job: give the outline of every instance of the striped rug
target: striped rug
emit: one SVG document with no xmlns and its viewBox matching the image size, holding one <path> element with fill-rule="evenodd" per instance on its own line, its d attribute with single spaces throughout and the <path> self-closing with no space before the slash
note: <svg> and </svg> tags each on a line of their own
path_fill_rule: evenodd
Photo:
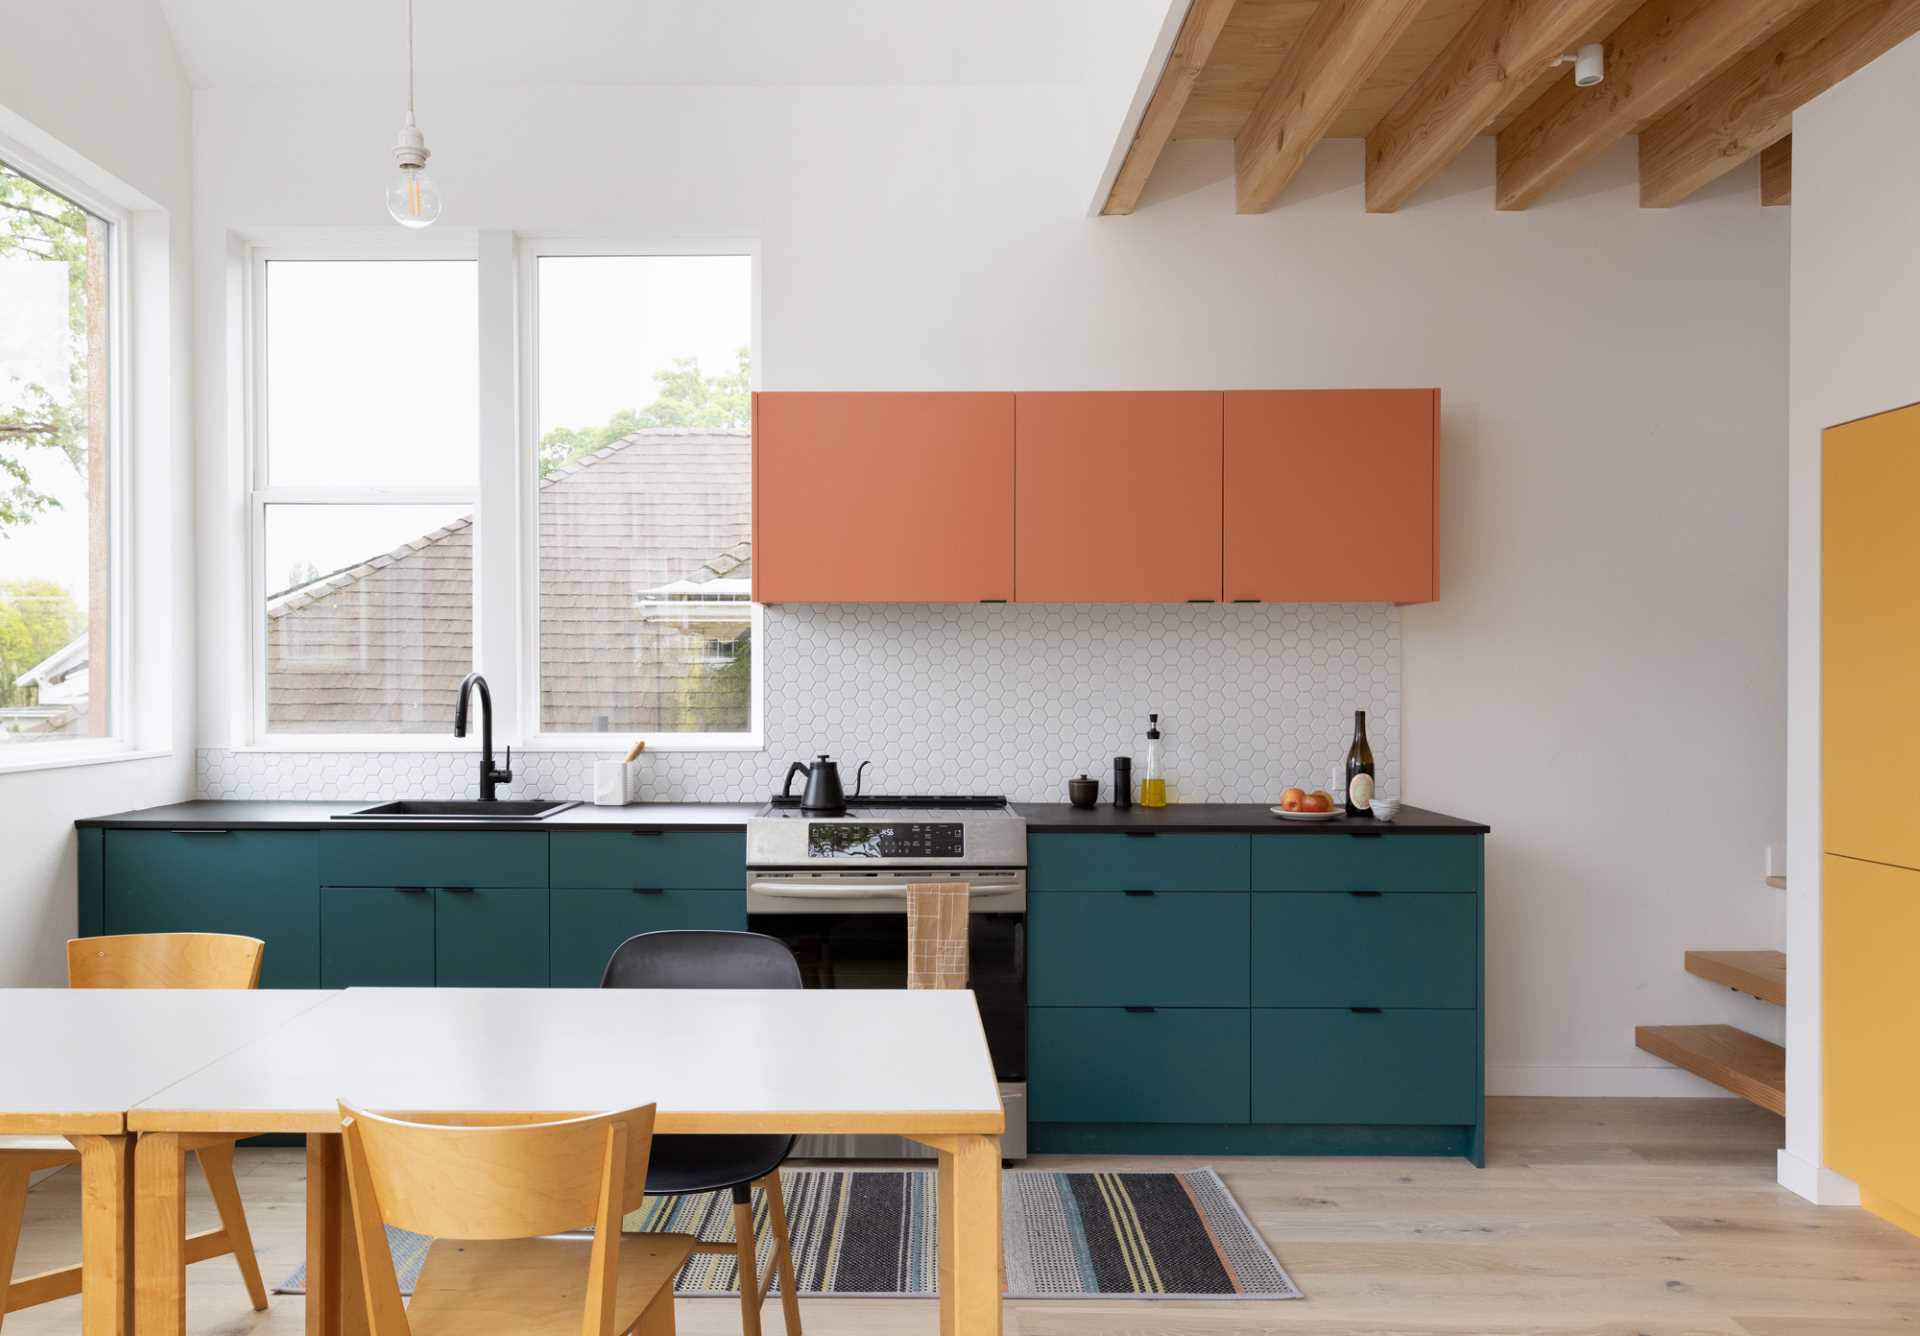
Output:
<svg viewBox="0 0 1920 1336">
<path fill-rule="evenodd" d="M 1019 1170 L 1005 1175 L 1003 1236 L 1009 1299 L 1114 1298 L 1294 1299 L 1301 1295 L 1211 1167 L 1179 1172 L 1064 1173 Z M 782 1171 L 799 1293 L 803 1296 L 934 1297 L 937 1293 L 937 1177 L 930 1169 L 800 1169 Z M 727 1193 L 651 1199 L 625 1220 L 627 1230 L 681 1232 L 709 1241 L 732 1240 L 732 1207 Z M 681 1270 L 674 1291 L 684 1297 L 737 1295 L 737 1264 L 724 1255 L 697 1255 Z M 389 1230 L 402 1290 L 410 1294 L 427 1250 L 421 1236 Z M 764 1193 L 754 1197 L 759 1266 L 763 1273 L 772 1261 Z M 304 1292 L 302 1267 L 277 1292 Z"/>
</svg>

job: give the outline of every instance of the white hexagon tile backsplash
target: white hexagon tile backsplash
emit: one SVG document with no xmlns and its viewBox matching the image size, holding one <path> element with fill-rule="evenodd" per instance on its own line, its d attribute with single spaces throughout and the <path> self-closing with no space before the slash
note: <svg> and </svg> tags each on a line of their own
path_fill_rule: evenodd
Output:
<svg viewBox="0 0 1920 1336">
<path fill-rule="evenodd" d="M 1286 785 L 1324 786 L 1348 746 L 1353 710 L 1365 709 L 1382 795 L 1399 793 L 1400 616 L 1391 605 L 783 605 L 765 610 L 767 747 L 759 752 L 648 752 L 643 761 L 643 801 L 753 801 L 773 791 L 790 761 L 825 752 L 840 758 L 846 779 L 866 759 L 869 792 L 994 792 L 1024 801 L 1063 802 L 1067 779 L 1082 772 L 1100 778 L 1108 800 L 1114 755 L 1132 755 L 1139 773 L 1149 712 L 1160 713 L 1171 801 L 1274 801 Z M 473 796 L 474 760 L 467 753 L 297 752 L 203 749 L 198 754 L 198 792 L 205 798 L 374 800 Z M 515 752 L 511 796 L 591 798 L 594 752 Z"/>
</svg>

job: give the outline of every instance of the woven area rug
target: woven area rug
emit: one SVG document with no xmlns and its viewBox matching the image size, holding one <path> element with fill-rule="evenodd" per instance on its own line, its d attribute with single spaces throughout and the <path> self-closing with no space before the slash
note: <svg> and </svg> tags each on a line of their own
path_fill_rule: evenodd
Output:
<svg viewBox="0 0 1920 1336">
<path fill-rule="evenodd" d="M 1072 1173 L 1017 1171 L 1006 1173 L 1003 1222 L 1008 1298 L 1293 1299 L 1301 1295 L 1211 1167 L 1180 1172 Z M 934 1297 L 937 1293 L 937 1177 L 930 1169 L 783 1170 L 799 1293 L 804 1297 Z M 625 1220 L 628 1230 L 681 1232 L 714 1242 L 733 1238 L 731 1204 L 726 1193 L 651 1199 Z M 679 1275 L 674 1292 L 684 1297 L 737 1295 L 737 1265 L 726 1256 L 694 1256 Z M 388 1230 L 403 1293 L 411 1294 L 430 1241 L 419 1234 Z M 760 1268 L 771 1265 L 764 1194 L 754 1194 Z M 304 1293 L 305 1270 L 302 1266 L 276 1292 Z"/>
</svg>

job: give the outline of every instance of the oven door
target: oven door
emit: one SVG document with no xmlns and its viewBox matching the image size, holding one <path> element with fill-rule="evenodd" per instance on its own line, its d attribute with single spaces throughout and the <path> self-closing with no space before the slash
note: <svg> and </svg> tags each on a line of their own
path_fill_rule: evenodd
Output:
<svg viewBox="0 0 1920 1336">
<path fill-rule="evenodd" d="M 908 975 L 906 884 L 910 882 L 964 880 L 970 884 L 969 987 L 974 991 L 999 1082 L 1025 1082 L 1027 1068 L 1025 897 L 1025 870 L 965 871 L 944 868 L 938 872 L 752 873 L 749 880 L 748 929 L 780 939 L 794 952 L 808 988 L 905 989 Z"/>
</svg>

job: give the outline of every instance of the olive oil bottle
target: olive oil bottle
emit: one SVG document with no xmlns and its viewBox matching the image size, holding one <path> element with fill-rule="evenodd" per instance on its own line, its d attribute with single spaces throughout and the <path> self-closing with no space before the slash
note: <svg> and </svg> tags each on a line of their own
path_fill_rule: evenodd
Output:
<svg viewBox="0 0 1920 1336">
<path fill-rule="evenodd" d="M 1157 725 L 1158 714 L 1150 714 L 1150 726 L 1147 732 L 1146 755 L 1140 790 L 1140 803 L 1144 808 L 1163 808 L 1167 805 L 1166 796 L 1166 780 L 1163 764 L 1161 735 Z"/>
<path fill-rule="evenodd" d="M 1370 816 L 1375 774 L 1374 761 L 1366 735 L 1366 717 L 1364 711 L 1356 711 L 1353 738 L 1346 760 L 1346 814 L 1350 817 Z"/>
</svg>

